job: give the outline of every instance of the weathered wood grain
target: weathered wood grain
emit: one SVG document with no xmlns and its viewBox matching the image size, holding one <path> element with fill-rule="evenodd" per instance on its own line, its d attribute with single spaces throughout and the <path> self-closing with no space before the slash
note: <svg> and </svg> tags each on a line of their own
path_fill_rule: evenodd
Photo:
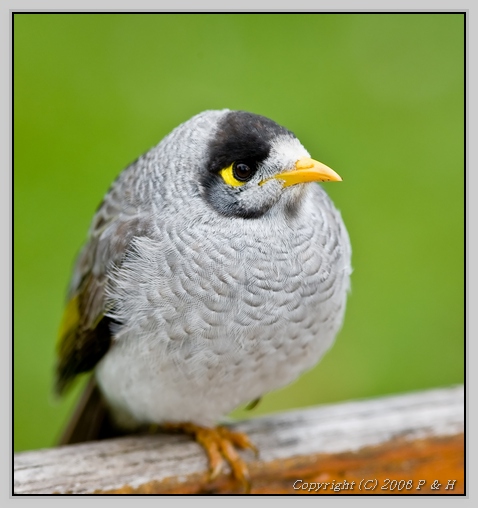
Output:
<svg viewBox="0 0 478 508">
<path fill-rule="evenodd" d="M 242 453 L 249 466 L 252 483 L 252 493 L 344 493 L 407 494 L 430 493 L 456 494 L 464 492 L 463 457 L 464 391 L 462 386 L 325 406 L 261 417 L 232 424 L 234 428 L 247 432 L 260 451 L 258 460 L 249 452 Z M 162 434 L 146 436 L 136 436 L 35 451 L 16 453 L 14 463 L 14 494 L 76 493 L 176 493 L 241 492 L 240 487 L 231 480 L 228 469 L 212 483 L 208 482 L 206 457 L 202 449 L 187 436 Z M 378 486 L 367 491 L 358 489 L 361 480 L 375 480 Z M 398 481 L 394 490 L 382 488 L 387 479 Z M 334 491 L 332 487 L 341 481 L 341 489 L 345 487 L 344 481 L 354 484 L 352 488 Z M 309 492 L 310 487 L 303 488 L 305 483 L 321 483 L 320 489 Z M 456 480 L 453 489 L 445 489 L 448 480 Z M 431 489 L 434 479 L 441 483 L 440 489 Z M 400 479 L 410 483 L 398 491 Z M 426 482 L 417 490 L 419 479 Z"/>
</svg>

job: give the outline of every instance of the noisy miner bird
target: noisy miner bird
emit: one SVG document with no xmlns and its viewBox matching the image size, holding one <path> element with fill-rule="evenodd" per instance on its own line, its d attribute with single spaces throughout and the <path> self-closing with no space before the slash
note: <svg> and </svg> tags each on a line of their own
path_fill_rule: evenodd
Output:
<svg viewBox="0 0 478 508">
<path fill-rule="evenodd" d="M 76 261 L 59 338 L 56 390 L 61 395 L 78 374 L 94 369 L 94 376 L 62 443 L 109 437 L 117 429 L 131 430 L 150 424 L 191 433 L 207 452 L 213 478 L 227 461 L 237 479 L 248 484 L 247 467 L 234 448 L 255 448 L 246 435 L 215 424 L 232 410 L 290 382 L 315 365 L 332 343 L 342 324 L 351 269 L 351 251 L 348 235 L 341 216 L 324 190 L 314 182 L 341 181 L 336 172 L 312 158 L 292 132 L 264 117 L 249 112 L 225 110 L 201 112 L 174 130 L 157 145 L 124 170 L 114 182 L 94 216 L 87 242 Z"/>
</svg>

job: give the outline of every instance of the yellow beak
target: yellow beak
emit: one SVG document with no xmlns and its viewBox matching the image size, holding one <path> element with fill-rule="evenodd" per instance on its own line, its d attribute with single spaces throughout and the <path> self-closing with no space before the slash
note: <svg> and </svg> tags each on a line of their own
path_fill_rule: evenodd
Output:
<svg viewBox="0 0 478 508">
<path fill-rule="evenodd" d="M 337 173 L 327 166 L 317 161 L 307 157 L 303 157 L 297 161 L 293 170 L 278 174 L 274 178 L 278 180 L 283 180 L 284 182 L 283 186 L 286 187 L 301 183 L 313 182 L 342 181 L 342 178 Z"/>
</svg>

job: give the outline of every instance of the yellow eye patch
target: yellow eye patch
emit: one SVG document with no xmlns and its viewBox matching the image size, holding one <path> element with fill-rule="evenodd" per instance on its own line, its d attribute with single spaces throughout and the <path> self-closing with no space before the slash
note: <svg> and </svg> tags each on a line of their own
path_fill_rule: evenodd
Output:
<svg viewBox="0 0 478 508">
<path fill-rule="evenodd" d="M 233 173 L 233 169 L 234 163 L 228 167 L 224 169 L 222 169 L 219 173 L 227 185 L 235 186 L 235 187 L 244 185 L 247 182 L 236 179 Z"/>
</svg>

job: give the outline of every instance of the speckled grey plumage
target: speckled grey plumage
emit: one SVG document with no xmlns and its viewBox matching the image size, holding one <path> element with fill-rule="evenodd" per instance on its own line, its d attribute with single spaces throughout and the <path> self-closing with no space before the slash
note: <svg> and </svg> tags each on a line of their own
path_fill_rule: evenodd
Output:
<svg viewBox="0 0 478 508">
<path fill-rule="evenodd" d="M 349 239 L 340 215 L 323 189 L 316 183 L 296 185 L 284 189 L 276 179 L 259 186 L 258 181 L 293 167 L 297 158 L 310 155 L 294 136 L 284 135 L 275 140 L 271 152 L 248 187 L 243 189 L 217 189 L 213 195 L 204 188 L 208 143 L 215 135 L 218 122 L 229 110 L 204 112 L 177 128 L 158 145 L 124 171 L 113 185 L 93 221 L 89 241 L 80 256 L 71 287 L 72 295 L 87 272 L 93 274 L 95 289 L 91 294 L 89 305 L 90 321 L 103 311 L 116 321 L 112 346 L 96 368 L 97 381 L 116 417 L 123 425 L 184 421 L 210 425 L 238 406 L 289 383 L 315 364 L 331 345 L 342 323 L 351 269 Z M 263 205 L 268 210 L 255 220 L 228 214 L 232 198 L 243 207 Z"/>
</svg>

